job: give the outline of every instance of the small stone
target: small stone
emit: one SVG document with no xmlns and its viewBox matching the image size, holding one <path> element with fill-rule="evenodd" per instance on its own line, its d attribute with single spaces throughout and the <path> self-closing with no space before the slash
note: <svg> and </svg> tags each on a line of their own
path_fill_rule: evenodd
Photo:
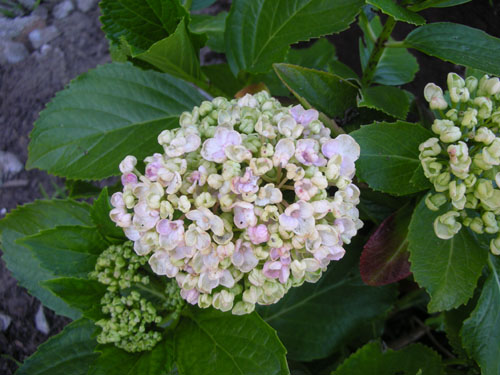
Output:
<svg viewBox="0 0 500 375">
<path fill-rule="evenodd" d="M 55 6 L 52 12 L 53 16 L 57 19 L 62 19 L 66 17 L 74 10 L 74 6 L 71 0 L 65 0 Z"/>
<path fill-rule="evenodd" d="M 0 17 L 0 40 L 14 39 L 18 37 L 27 30 L 31 30 L 36 27 L 40 25 L 43 21 L 40 17 L 33 15 L 25 17 L 7 18 Z"/>
<path fill-rule="evenodd" d="M 41 19 L 46 20 L 48 16 L 48 9 L 42 4 L 36 7 L 36 8 L 32 13 L 33 16 L 36 16 L 40 18 Z"/>
<path fill-rule="evenodd" d="M 36 29 L 32 31 L 29 35 L 29 39 L 34 49 L 37 49 L 46 44 L 55 38 L 59 35 L 59 30 L 53 25 L 42 29 Z"/>
<path fill-rule="evenodd" d="M 14 42 L 6 40 L 0 40 L 0 63 L 7 63 L 14 64 L 19 62 L 25 59 L 29 55 L 28 51 L 24 45 L 24 44 L 18 42 Z"/>
<path fill-rule="evenodd" d="M 77 6 L 79 10 L 85 13 L 92 9 L 96 3 L 96 0 L 77 0 Z"/>
<path fill-rule="evenodd" d="M 43 307 L 41 304 L 35 316 L 35 325 L 38 330 L 47 336 L 50 331 L 49 325 L 44 314 Z"/>
<path fill-rule="evenodd" d="M 8 328 L 12 320 L 11 317 L 3 313 L 0 313 L 0 331 L 6 331 Z"/>
<path fill-rule="evenodd" d="M 23 168 L 23 165 L 18 159 L 15 155 L 9 152 L 0 151 L 0 181 L 4 180 L 9 177 L 13 176 L 20 172 Z"/>
</svg>

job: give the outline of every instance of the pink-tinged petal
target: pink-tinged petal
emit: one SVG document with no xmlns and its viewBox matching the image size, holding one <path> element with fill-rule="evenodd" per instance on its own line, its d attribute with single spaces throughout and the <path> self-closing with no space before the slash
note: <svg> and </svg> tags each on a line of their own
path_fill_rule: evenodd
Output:
<svg viewBox="0 0 500 375">
<path fill-rule="evenodd" d="M 124 233 L 128 239 L 132 241 L 136 241 L 140 239 L 140 232 L 135 229 L 134 227 L 130 226 L 131 227 L 124 228 Z"/>
<path fill-rule="evenodd" d="M 123 208 L 125 207 L 125 203 L 123 199 L 123 194 L 120 192 L 115 192 L 111 197 L 110 201 L 112 206 L 116 208 Z"/>
<path fill-rule="evenodd" d="M 290 139 L 281 139 L 277 143 L 273 157 L 273 165 L 278 166 L 284 167 L 289 161 L 293 156 L 295 152 L 295 146 L 294 142 Z"/>
<path fill-rule="evenodd" d="M 257 217 L 255 216 L 254 209 L 252 204 L 248 202 L 237 202 L 233 204 L 234 217 L 233 218 L 234 223 L 239 229 L 243 229 L 251 226 L 255 226 L 257 222 Z"/>
<path fill-rule="evenodd" d="M 261 225 L 250 227 L 247 230 L 251 242 L 256 245 L 262 243 L 269 241 L 270 235 L 267 228 L 265 224 L 259 224 Z"/>
<path fill-rule="evenodd" d="M 136 175 L 132 173 L 122 174 L 121 181 L 123 186 L 132 185 L 134 185 L 138 183 L 138 179 Z"/>
<path fill-rule="evenodd" d="M 280 271 L 279 278 L 280 283 L 285 284 L 287 281 L 290 275 L 290 268 L 285 266 L 283 267 L 282 267 Z"/>
<path fill-rule="evenodd" d="M 195 289 L 186 290 L 182 289 L 180 293 L 182 298 L 184 299 L 189 303 L 193 305 L 196 305 L 198 301 L 198 298 L 200 293 Z"/>
<path fill-rule="evenodd" d="M 228 270 L 224 270 L 219 280 L 221 285 L 222 285 L 228 288 L 232 288 L 234 286 L 235 282 L 235 281 L 232 275 Z"/>
<path fill-rule="evenodd" d="M 175 277 L 179 270 L 178 267 L 173 266 L 170 261 L 169 254 L 164 251 L 157 251 L 149 258 L 149 263 L 154 273 L 161 275 L 166 275 L 169 277 Z"/>
<path fill-rule="evenodd" d="M 287 215 L 282 213 L 279 217 L 279 222 L 283 229 L 287 231 L 291 231 L 295 229 L 298 225 L 298 219 Z"/>
</svg>

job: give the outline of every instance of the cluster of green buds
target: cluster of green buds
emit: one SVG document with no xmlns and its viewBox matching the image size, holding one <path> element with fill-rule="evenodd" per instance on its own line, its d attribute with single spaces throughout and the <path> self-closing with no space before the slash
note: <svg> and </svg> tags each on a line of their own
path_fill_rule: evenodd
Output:
<svg viewBox="0 0 500 375">
<path fill-rule="evenodd" d="M 136 352 L 150 350 L 161 340 L 162 334 L 153 328 L 162 322 L 163 318 L 149 300 L 143 297 L 139 291 L 146 288 L 150 283 L 149 276 L 140 274 L 140 269 L 148 260 L 135 254 L 131 241 L 123 244 L 110 246 L 98 258 L 94 271 L 90 273 L 89 277 L 105 285 L 107 290 L 101 301 L 101 310 L 106 317 L 96 322 L 102 329 L 96 340 L 101 344 L 111 343 L 116 346 L 129 352 Z M 171 282 L 166 285 L 165 296 L 175 296 L 171 299 L 167 298 L 165 305 L 161 308 L 171 313 L 178 313 L 184 303 L 178 296 L 179 290 L 176 284 Z"/>
<path fill-rule="evenodd" d="M 437 136 L 429 139 L 420 145 L 420 158 L 426 177 L 433 183 L 435 192 L 427 196 L 425 202 L 429 209 L 436 211 L 445 204 L 451 201 L 451 210 L 440 216 L 434 221 L 434 229 L 437 236 L 442 239 L 451 239 L 464 225 L 479 234 L 496 235 L 490 242 L 490 249 L 496 256 L 500 254 L 500 99 L 500 78 L 484 76 L 480 79 L 471 76 L 464 79 L 455 73 L 449 73 L 447 81 L 449 96 L 448 101 L 441 88 L 430 82 L 424 89 L 424 95 L 432 110 L 441 115 L 433 123 L 432 130 Z"/>
</svg>

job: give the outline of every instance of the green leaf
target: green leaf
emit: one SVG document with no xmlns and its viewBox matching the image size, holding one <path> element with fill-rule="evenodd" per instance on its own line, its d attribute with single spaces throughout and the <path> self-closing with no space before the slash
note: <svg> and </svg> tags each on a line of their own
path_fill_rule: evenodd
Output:
<svg viewBox="0 0 500 375">
<path fill-rule="evenodd" d="M 418 148 L 420 144 L 433 136 L 432 132 L 418 125 L 399 121 L 395 123 L 388 123 L 382 122 L 364 126 L 350 134 L 359 144 L 361 148 L 360 158 L 357 162 L 357 174 L 360 179 L 367 182 L 372 189 L 396 195 L 406 195 L 427 189 L 432 185 L 426 180 L 412 179 L 417 173 L 423 173 L 420 167 L 419 152 Z M 420 180 L 419 184 L 413 183 Z"/>
<path fill-rule="evenodd" d="M 133 54 L 141 53 L 149 49 L 154 43 L 167 37 L 175 31 L 179 23 L 188 13 L 181 5 L 178 0 L 164 0 L 160 1 L 156 0 L 147 1 L 139 0 L 101 0 L 100 5 L 103 14 L 100 20 L 103 25 L 103 30 L 110 41 L 116 45 L 120 45 L 123 39 L 132 47 Z"/>
<path fill-rule="evenodd" d="M 66 180 L 65 184 L 67 191 L 68 196 L 73 199 L 88 198 L 96 197 L 101 193 L 101 189 L 91 183 L 86 181 L 76 180 Z"/>
<path fill-rule="evenodd" d="M 429 8 L 433 7 L 437 8 L 452 7 L 458 5 L 459 5 L 470 2 L 472 0 L 425 0 L 417 4 L 413 5 L 407 8 L 413 11 L 420 11 Z"/>
<path fill-rule="evenodd" d="M 70 276 L 86 278 L 89 272 L 94 270 L 96 260 L 101 251 L 109 245 L 99 233 L 96 227 L 70 226 L 57 226 L 57 227 L 41 231 L 39 233 L 17 240 L 21 245 L 29 247 L 42 266 L 51 272 L 56 276 Z"/>
<path fill-rule="evenodd" d="M 176 358 L 179 374 L 184 375 L 247 375 L 251 374 L 284 375 L 289 374 L 285 356 L 286 350 L 276 336 L 276 332 L 267 325 L 256 313 L 240 316 L 236 316 L 229 313 L 223 313 L 214 309 L 203 310 L 199 309 L 191 309 L 188 318 L 182 320 L 175 333 Z"/>
<path fill-rule="evenodd" d="M 375 71 L 372 81 L 378 84 L 395 86 L 407 83 L 412 82 L 419 67 L 417 60 L 406 48 L 385 48 L 381 56 Z M 364 34 L 364 45 L 360 39 L 359 47 L 362 69 L 365 70 L 367 64 L 372 50 L 374 47 L 374 43 L 371 38 L 371 35 L 378 37 L 382 30 L 382 25 L 378 16 L 375 16 L 369 23 L 361 22 L 359 24 Z"/>
<path fill-rule="evenodd" d="M 141 159 L 162 148 L 157 144 L 157 136 L 162 130 L 178 127 L 177 116 L 199 104 L 203 99 L 196 89 L 185 82 L 165 74 L 149 71 L 144 71 L 127 64 L 113 63 L 99 67 L 84 74 L 75 80 L 64 90 L 60 92 L 40 115 L 31 134 L 27 167 L 44 169 L 51 173 L 77 179 L 99 179 L 119 174 L 118 165 L 125 156 L 131 154 Z"/>
<path fill-rule="evenodd" d="M 367 0 L 366 2 L 380 9 L 384 13 L 392 17 L 396 20 L 416 25 L 421 25 L 426 23 L 425 18 L 418 14 L 410 10 L 397 4 L 394 0 Z"/>
<path fill-rule="evenodd" d="M 200 66 L 198 58 L 198 49 L 192 41 L 184 18 L 178 25 L 176 30 L 171 35 L 152 44 L 147 51 L 137 54 L 132 54 L 133 57 L 146 62 L 157 68 L 162 72 L 171 74 L 186 80 L 195 82 L 200 78 L 201 74 Z"/>
<path fill-rule="evenodd" d="M 286 57 L 286 62 L 303 67 L 319 70 L 328 71 L 330 64 L 335 58 L 335 46 L 325 38 L 322 38 L 318 40 L 311 46 L 307 48 L 291 48 Z"/>
<path fill-rule="evenodd" d="M 99 320 L 103 315 L 100 302 L 106 291 L 106 286 L 97 281 L 70 277 L 63 277 L 43 282 L 43 285 L 51 290 L 56 295 L 62 299 L 72 307 L 81 311 L 85 317 L 87 317 L 93 320 Z"/>
<path fill-rule="evenodd" d="M 114 239 L 126 240 L 124 233 L 122 228 L 117 226 L 110 218 L 109 214 L 112 208 L 110 204 L 108 193 L 108 189 L 106 186 L 101 192 L 99 196 L 93 203 L 91 210 L 91 214 L 92 220 L 96 226 L 99 232 L 105 237 L 110 237 Z"/>
<path fill-rule="evenodd" d="M 245 82 L 239 80 L 234 76 L 229 67 L 227 63 L 217 64 L 203 66 L 202 69 L 203 73 L 209 78 L 209 85 L 214 86 L 221 90 L 230 98 L 234 97 L 235 93 L 237 93 L 245 84 Z"/>
<path fill-rule="evenodd" d="M 358 237 L 356 244 L 351 245 L 343 259 L 329 265 L 328 269 L 319 281 L 315 283 L 307 283 L 297 288 L 292 289 L 276 304 L 259 308 L 259 313 L 265 321 L 277 330 L 278 334 L 288 351 L 288 358 L 299 361 L 308 361 L 326 357 L 336 350 L 372 330 L 372 323 L 386 313 L 390 308 L 396 297 L 397 291 L 394 285 L 382 287 L 373 287 L 365 285 L 360 279 L 358 271 L 359 250 L 361 243 Z"/>
<path fill-rule="evenodd" d="M 341 78 L 348 80 L 352 80 L 359 81 L 359 77 L 350 67 L 343 63 L 337 60 L 330 62 L 328 71 Z"/>
<path fill-rule="evenodd" d="M 407 375 L 424 374 L 440 375 L 445 373 L 441 358 L 435 351 L 428 347 L 421 344 L 412 344 L 400 350 L 396 351 L 389 349 L 383 351 L 380 342 L 373 342 L 367 344 L 361 348 L 344 361 L 331 375 L 377 374 L 382 375 L 409 374 Z"/>
<path fill-rule="evenodd" d="M 162 375 L 167 374 L 172 370 L 174 350 L 173 341 L 171 338 L 165 338 L 160 342 L 150 351 L 135 353 L 127 352 L 112 345 L 106 345 L 98 346 L 96 351 L 101 353 L 95 364 L 87 375 Z"/>
<path fill-rule="evenodd" d="M 388 86 L 374 86 L 361 89 L 361 97 L 358 101 L 358 106 L 379 110 L 389 115 L 403 120 L 406 119 L 410 105 L 410 98 L 407 92 L 399 88 Z"/>
<path fill-rule="evenodd" d="M 345 81 L 330 73 L 325 72 L 288 64 L 275 64 L 274 68 L 278 76 L 282 81 L 297 98 L 301 102 L 305 101 L 309 107 L 311 106 L 330 117 L 343 117 L 346 111 L 356 105 L 355 99 L 357 94 L 357 88 L 352 84 Z"/>
<path fill-rule="evenodd" d="M 433 224 L 435 219 L 449 210 L 448 205 L 443 206 L 439 211 L 435 212 L 428 210 L 423 198 L 415 210 L 410 223 L 408 236 L 410 256 L 411 269 L 418 284 L 426 289 L 431 298 L 428 308 L 430 312 L 440 311 L 455 308 L 465 303 L 472 297 L 477 281 L 486 262 L 487 252 L 476 240 L 465 227 L 451 239 L 447 240 L 440 239 L 435 235 Z"/>
<path fill-rule="evenodd" d="M 404 42 L 404 46 L 414 48 L 429 55 L 434 56 L 446 61 L 472 68 L 481 70 L 491 74 L 500 75 L 500 39 L 491 36 L 480 30 L 459 24 L 449 23 L 432 23 L 420 27 L 412 31 L 406 38 Z"/>
<path fill-rule="evenodd" d="M 227 19 L 227 12 L 221 12 L 214 16 L 201 14 L 199 15 L 191 15 L 192 19 L 189 27 L 192 32 L 200 34 L 205 33 L 207 34 L 207 46 L 214 51 L 221 53 L 225 51 L 224 36 L 226 17 Z"/>
<path fill-rule="evenodd" d="M 92 321 L 85 319 L 79 319 L 66 326 L 62 332 L 40 345 L 35 353 L 25 361 L 17 371 L 15 375 L 86 375 L 90 367 L 92 366 L 99 354 L 94 352 L 97 343 L 93 336 L 96 327 Z"/>
<path fill-rule="evenodd" d="M 499 360 L 500 346 L 500 312 L 499 308 L 500 304 L 500 261 L 490 254 L 489 257 L 490 270 L 491 272 L 486 281 L 483 288 L 477 305 L 469 318 L 464 323 L 461 333 L 463 344 L 470 356 L 476 360 L 481 368 L 481 374 L 486 375 L 498 375 L 500 372 L 500 364 Z"/>
<path fill-rule="evenodd" d="M 354 20 L 365 1 L 359 0 L 339 0 L 335 1 L 317 0 L 276 0 L 272 1 L 260 0 L 234 0 L 227 21 L 225 42 L 228 61 L 232 71 L 235 75 L 240 71 L 246 71 L 256 73 L 269 71 L 273 63 L 284 61 L 290 44 L 329 34 L 336 33 L 346 29 Z"/>
<path fill-rule="evenodd" d="M 192 1 L 191 10 L 194 11 L 199 10 L 208 7 L 214 3 L 215 3 L 216 0 L 194 0 Z"/>
<path fill-rule="evenodd" d="M 0 236 L 3 255 L 3 259 L 6 263 L 7 267 L 18 281 L 20 285 L 28 289 L 31 294 L 40 299 L 43 304 L 60 314 L 74 319 L 78 318 L 80 314 L 40 285 L 40 282 L 56 277 L 53 273 L 41 267 L 38 261 L 27 247 L 16 242 L 19 239 L 59 225 L 80 225 L 87 226 L 92 225 L 88 205 L 70 200 L 54 200 L 50 201 L 38 201 L 17 208 L 0 221 Z"/>
</svg>

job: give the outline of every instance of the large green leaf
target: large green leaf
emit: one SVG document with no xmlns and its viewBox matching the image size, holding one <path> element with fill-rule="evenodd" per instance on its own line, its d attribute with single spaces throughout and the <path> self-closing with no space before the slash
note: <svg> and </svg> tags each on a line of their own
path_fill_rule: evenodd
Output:
<svg viewBox="0 0 500 375">
<path fill-rule="evenodd" d="M 379 60 L 373 77 L 372 82 L 384 85 L 401 85 L 413 81 L 416 73 L 419 69 L 418 63 L 415 57 L 405 48 L 385 48 Z M 362 68 L 364 71 L 368 63 L 371 52 L 375 46 L 371 36 L 378 37 L 382 30 L 382 25 L 379 17 L 375 16 L 370 22 L 365 18 L 361 18 L 359 24 L 364 34 L 364 45 L 360 39 L 359 44 L 360 57 Z"/>
<path fill-rule="evenodd" d="M 432 185 L 425 179 L 414 178 L 420 174 L 424 175 L 420 165 L 418 145 L 434 135 L 430 131 L 418 125 L 400 121 L 395 123 L 388 123 L 382 122 L 364 126 L 351 134 L 361 146 L 361 153 L 360 158 L 357 162 L 357 174 L 360 179 L 367 182 L 372 189 L 396 195 L 406 195 L 427 189 Z"/>
<path fill-rule="evenodd" d="M 399 5 L 395 0 L 367 0 L 367 3 L 373 5 L 378 8 L 384 13 L 388 15 L 393 17 L 395 20 L 405 22 L 416 25 L 421 25 L 426 23 L 425 18 L 418 14 L 404 7 Z"/>
<path fill-rule="evenodd" d="M 500 347 L 500 312 L 499 308 L 500 304 L 500 262 L 490 254 L 490 274 L 485 283 L 476 307 L 469 318 L 465 321 L 461 332 L 462 340 L 464 346 L 468 352 L 479 364 L 483 375 L 496 375 L 500 374 L 500 363 L 499 359 Z"/>
<path fill-rule="evenodd" d="M 92 337 L 96 327 L 92 321 L 85 319 L 80 319 L 67 325 L 62 332 L 40 345 L 37 351 L 23 363 L 16 373 L 18 375 L 86 375 L 89 370 L 99 355 L 99 354 L 93 351 L 97 344 L 96 340 Z"/>
<path fill-rule="evenodd" d="M 199 10 L 207 7 L 213 4 L 216 0 L 194 0 L 192 1 L 191 10 L 194 11 Z M 186 2 L 186 0 L 183 1 Z"/>
<path fill-rule="evenodd" d="M 420 27 L 412 31 L 406 38 L 404 42 L 404 46 L 414 48 L 429 55 L 434 56 L 446 61 L 472 68 L 478 69 L 491 74 L 500 75 L 500 39 L 491 36 L 480 30 L 459 24 L 449 23 L 432 23 Z"/>
<path fill-rule="evenodd" d="M 96 227 L 70 226 L 58 226 L 21 239 L 17 242 L 23 245 L 29 247 L 35 256 L 40 262 L 41 266 L 50 271 L 56 276 L 69 276 L 86 278 L 89 272 L 94 270 L 96 260 L 101 251 L 109 245 L 99 233 Z"/>
<path fill-rule="evenodd" d="M 417 4 L 407 7 L 413 11 L 418 11 L 433 7 L 442 8 L 447 7 L 451 7 L 469 2 L 473 0 L 424 0 Z"/>
<path fill-rule="evenodd" d="M 159 69 L 160 71 L 171 74 L 186 80 L 196 82 L 200 77 L 201 73 L 200 64 L 198 58 L 198 49 L 192 41 L 184 19 L 178 25 L 174 33 L 167 37 L 154 43 L 148 50 L 139 54 L 133 54 L 132 56 L 148 63 Z"/>
<path fill-rule="evenodd" d="M 110 204 L 108 193 L 108 189 L 106 186 L 101 192 L 99 196 L 93 203 L 91 210 L 91 214 L 92 220 L 100 233 L 105 237 L 114 239 L 119 240 L 126 240 L 124 233 L 122 228 L 117 226 L 110 218 L 109 214 L 112 208 Z"/>
<path fill-rule="evenodd" d="M 343 117 L 347 110 L 356 106 L 356 102 L 357 88 L 352 84 L 330 73 L 288 64 L 275 64 L 274 67 L 277 74 L 282 81 L 289 89 L 300 101 L 304 100 L 307 104 L 324 113 L 330 117 Z"/>
<path fill-rule="evenodd" d="M 221 64 L 206 65 L 201 68 L 203 72 L 209 79 L 209 87 L 216 87 L 226 94 L 230 98 L 234 97 L 235 93 L 236 93 L 245 86 L 245 82 L 239 80 L 234 76 L 226 62 Z"/>
<path fill-rule="evenodd" d="M 102 353 L 94 365 L 87 375 L 162 375 L 170 373 L 173 366 L 173 359 L 174 353 L 173 340 L 170 338 L 165 338 L 154 347 L 151 351 L 147 351 L 136 353 L 130 353 L 111 345 L 98 346 L 96 351 Z"/>
<path fill-rule="evenodd" d="M 224 38 L 225 25 L 227 14 L 227 12 L 221 12 L 214 16 L 201 14 L 199 15 L 192 15 L 192 20 L 189 26 L 190 30 L 196 33 L 206 33 L 208 38 L 207 41 L 207 46 L 214 51 L 223 53 L 225 51 Z"/>
<path fill-rule="evenodd" d="M 100 19 L 103 25 L 103 30 L 108 38 L 116 45 L 120 45 L 123 38 L 132 48 L 133 54 L 141 53 L 149 49 L 152 44 L 167 37 L 174 32 L 178 24 L 187 14 L 186 10 L 182 7 L 178 0 L 101 0 L 100 5 L 103 14 Z"/>
<path fill-rule="evenodd" d="M 410 256 L 411 269 L 418 284 L 426 289 L 431 298 L 428 308 L 430 312 L 440 311 L 455 308 L 465 303 L 472 297 L 477 281 L 486 262 L 487 250 L 481 246 L 466 228 L 462 228 L 452 239 L 446 240 L 439 239 L 435 234 L 433 224 L 436 218 L 451 209 L 448 205 L 443 206 L 440 210 L 435 212 L 428 209 L 423 198 L 415 210 L 410 223 L 408 236 Z"/>
<path fill-rule="evenodd" d="M 42 301 L 44 305 L 54 310 L 59 314 L 76 319 L 80 314 L 40 285 L 41 281 L 51 279 L 55 277 L 53 273 L 41 267 L 38 261 L 27 247 L 17 243 L 18 239 L 35 234 L 42 230 L 48 229 L 60 225 L 81 225 L 85 226 L 92 225 L 88 205 L 70 200 L 53 200 L 51 201 L 38 201 L 17 208 L 0 221 L 0 231 L 3 259 L 6 263 L 7 267 L 18 281 L 20 285 L 28 289 L 30 293 Z"/>
<path fill-rule="evenodd" d="M 285 60 L 291 64 L 298 65 L 302 67 L 326 71 L 330 68 L 330 64 L 334 61 L 335 55 L 335 46 L 325 38 L 322 38 L 318 40 L 311 46 L 307 48 L 291 48 L 288 53 Z"/>
<path fill-rule="evenodd" d="M 345 257 L 341 260 L 329 265 L 328 269 L 321 279 L 315 283 L 307 283 L 291 290 L 276 304 L 259 308 L 259 312 L 263 319 L 276 329 L 288 352 L 288 357 L 294 360 L 307 361 L 326 357 L 342 346 L 357 339 L 368 332 L 373 332 L 372 323 L 386 313 L 390 308 L 396 297 L 397 292 L 395 286 L 373 287 L 365 285 L 360 278 L 358 272 L 359 248 L 361 244 L 357 242 L 350 246 Z"/>
<path fill-rule="evenodd" d="M 406 119 L 410 105 L 410 96 L 406 91 L 395 87 L 387 86 L 374 86 L 361 89 L 361 96 L 358 101 L 358 106 L 369 108 L 381 111 L 396 118 L 404 120 Z"/>
<path fill-rule="evenodd" d="M 83 279 L 68 277 L 63 277 L 43 282 L 43 285 L 51 290 L 56 295 L 73 307 L 81 311 L 83 315 L 94 320 L 99 320 L 103 315 L 100 302 L 106 291 L 106 286 L 94 280 Z"/>
<path fill-rule="evenodd" d="M 44 169 L 54 174 L 78 179 L 99 179 L 118 174 L 118 164 L 126 155 L 131 154 L 140 159 L 161 149 L 157 142 L 157 136 L 162 130 L 178 126 L 178 115 L 200 103 L 203 99 L 196 89 L 185 82 L 165 74 L 149 71 L 144 71 L 127 64 L 114 63 L 99 67 L 77 78 L 64 90 L 60 92 L 40 115 L 31 134 L 27 167 Z"/>
<path fill-rule="evenodd" d="M 180 375 L 248 375 L 252 374 L 281 375 L 289 374 L 285 356 L 286 350 L 278 339 L 275 331 L 271 328 L 255 313 L 241 316 L 237 316 L 211 309 L 207 310 L 191 309 L 189 317 L 182 320 L 175 333 L 176 361 Z"/>
<path fill-rule="evenodd" d="M 440 375 L 445 373 L 439 354 L 430 348 L 421 344 L 412 344 L 400 350 L 396 351 L 389 349 L 383 351 L 380 342 L 372 342 L 364 346 L 344 361 L 331 375 L 344 375 L 367 374 L 388 375 L 403 374 L 407 375 L 424 374 Z"/>
<path fill-rule="evenodd" d="M 227 20 L 225 42 L 228 61 L 235 76 L 240 70 L 256 73 L 269 71 L 273 62 L 283 62 L 290 45 L 297 42 L 324 35 L 339 32 L 347 28 L 354 20 L 364 2 L 363 0 L 339 0 L 335 1 L 325 0 L 234 0 Z"/>
</svg>

